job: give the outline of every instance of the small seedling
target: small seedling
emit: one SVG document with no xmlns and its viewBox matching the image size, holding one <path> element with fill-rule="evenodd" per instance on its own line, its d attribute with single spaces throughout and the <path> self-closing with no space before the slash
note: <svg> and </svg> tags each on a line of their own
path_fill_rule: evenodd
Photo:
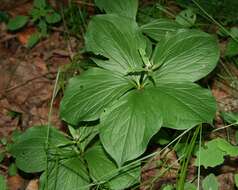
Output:
<svg viewBox="0 0 238 190">
<path fill-rule="evenodd" d="M 27 45 L 30 48 L 37 44 L 42 38 L 47 37 L 50 26 L 59 22 L 60 22 L 61 18 L 60 14 L 55 11 L 49 4 L 47 4 L 45 0 L 34 0 L 33 7 L 34 8 L 30 11 L 29 16 L 17 16 L 14 18 L 10 19 L 7 26 L 9 30 L 14 31 L 16 31 L 24 27 L 27 23 L 31 21 L 33 23 L 37 26 L 37 32 L 34 33 L 29 37 Z"/>
</svg>

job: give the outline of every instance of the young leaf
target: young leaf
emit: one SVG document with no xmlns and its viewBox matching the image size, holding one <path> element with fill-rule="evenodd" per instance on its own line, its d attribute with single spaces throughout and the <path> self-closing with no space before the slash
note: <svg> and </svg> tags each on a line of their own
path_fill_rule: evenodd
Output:
<svg viewBox="0 0 238 190">
<path fill-rule="evenodd" d="M 128 19 L 122 16 L 116 15 L 110 14 L 112 15 L 104 15 L 94 16 L 90 22 L 88 28 L 85 39 L 86 47 L 87 51 L 91 51 L 97 55 L 101 55 L 109 59 L 106 61 L 96 62 L 99 66 L 109 70 L 114 71 L 121 73 L 125 75 L 130 71 L 143 65 L 139 52 L 140 48 L 146 50 L 146 41 L 141 34 L 137 25 L 134 20 Z"/>
<path fill-rule="evenodd" d="M 158 44 L 154 52 L 153 57 L 154 68 L 160 68 L 154 73 L 155 80 L 159 81 L 178 81 L 189 81 L 193 82 L 198 80 L 205 76 L 212 71 L 215 67 L 218 61 L 219 57 L 219 50 L 218 45 L 215 39 L 208 34 L 200 31 L 190 30 L 192 31 L 180 31 L 176 33 L 170 35 L 166 35 Z"/>
<path fill-rule="evenodd" d="M 69 126 L 69 130 L 74 139 L 75 139 L 80 142 L 79 143 L 78 146 L 83 153 L 84 151 L 85 150 L 87 146 L 98 133 L 98 127 L 94 126 L 93 127 L 89 126 L 82 126 L 77 129 L 75 129 L 71 126 Z"/>
<path fill-rule="evenodd" d="M 43 173 L 40 179 L 40 190 L 49 190 L 53 189 L 62 190 L 89 190 L 89 178 L 87 170 L 84 163 L 78 158 L 77 157 L 73 157 L 73 158 L 64 159 L 57 162 L 50 162 L 48 170 L 49 171 L 48 176 L 48 184 L 47 186 L 45 177 L 46 179 L 45 173 Z"/>
<path fill-rule="evenodd" d="M 117 190 L 124 189 L 139 182 L 140 174 L 140 166 L 136 166 L 128 168 L 123 170 L 119 170 L 116 165 L 110 158 L 106 153 L 101 145 L 96 145 L 88 150 L 85 155 L 85 158 L 87 162 L 91 177 L 94 179 L 95 183 L 99 182 L 104 181 L 106 182 L 110 189 Z"/>
<path fill-rule="evenodd" d="M 209 175 L 203 180 L 202 185 L 203 189 L 206 190 L 218 190 L 219 186 L 217 179 L 214 174 L 211 174 Z"/>
<path fill-rule="evenodd" d="M 121 15 L 124 16 L 135 19 L 136 17 L 138 6 L 138 0 L 122 0 L 118 1 L 114 0 L 115 1 L 109 0 L 95 0 L 95 2 L 96 6 L 100 8 L 101 10 L 105 10 L 105 12 L 110 14 L 111 13 L 116 13 Z"/>
<path fill-rule="evenodd" d="M 29 38 L 27 42 L 27 47 L 30 48 L 34 47 L 40 40 L 41 39 L 41 35 L 37 32 L 35 33 L 33 33 Z"/>
<path fill-rule="evenodd" d="M 10 19 L 7 25 L 7 28 L 10 30 L 14 31 L 19 29 L 25 26 L 27 23 L 29 19 L 27 16 L 17 16 L 14 18 Z"/>
<path fill-rule="evenodd" d="M 47 23 L 52 24 L 54 24 L 60 22 L 61 18 L 60 14 L 58 14 L 58 13 L 54 11 L 50 11 L 48 14 L 47 13 L 45 18 L 47 22 Z"/>
<path fill-rule="evenodd" d="M 172 20 L 168 19 L 160 18 L 162 19 L 158 19 L 154 20 L 153 21 L 141 26 L 141 29 L 143 33 L 144 33 L 154 40 L 159 41 L 163 38 L 164 38 L 165 35 L 170 32 L 174 32 L 180 29 L 181 29 L 185 28 L 176 22 Z"/>
<path fill-rule="evenodd" d="M 135 158 L 142 154 L 145 150 L 149 141 L 154 134 L 158 132 L 161 127 L 162 123 L 162 116 L 158 109 L 161 107 L 158 101 L 155 101 L 157 94 L 152 92 L 148 91 L 148 89 L 142 89 L 140 90 L 135 90 L 128 93 L 117 101 L 112 107 L 106 109 L 104 113 L 100 119 L 101 120 L 100 129 L 100 138 L 103 145 L 106 150 L 118 164 L 118 166 L 122 166 L 126 162 Z"/>
<path fill-rule="evenodd" d="M 11 147 L 10 149 L 10 153 L 16 158 L 16 166 L 20 169 L 24 171 L 29 173 L 40 172 L 44 170 L 46 166 L 46 153 L 45 146 L 47 135 L 47 126 L 37 126 L 35 127 L 29 128 L 26 132 L 19 136 Z M 50 135 L 49 140 L 50 146 L 50 150 L 55 150 L 57 146 L 58 146 L 70 143 L 71 141 L 65 138 L 64 135 L 54 128 L 50 127 Z"/>
<path fill-rule="evenodd" d="M 231 39 L 228 41 L 228 43 L 225 50 L 225 56 L 231 57 L 234 56 L 238 55 L 238 44 L 235 40 Z"/>
<path fill-rule="evenodd" d="M 0 174 L 0 190 L 7 190 L 7 185 L 6 180 L 4 176 Z"/>
<path fill-rule="evenodd" d="M 48 27 L 46 21 L 44 20 L 40 20 L 38 24 L 39 29 L 41 37 L 46 37 L 47 35 L 47 31 Z"/>
<path fill-rule="evenodd" d="M 33 2 L 33 6 L 36 8 L 40 9 L 44 9 L 46 6 L 46 0 L 34 0 Z"/>
<path fill-rule="evenodd" d="M 196 19 L 196 15 L 192 10 L 191 8 L 184 10 L 179 13 L 176 17 L 176 22 L 177 22 L 181 25 L 185 27 L 189 27 L 188 28 L 193 26 L 195 23 Z"/>
<path fill-rule="evenodd" d="M 133 84 L 127 79 L 116 73 L 101 69 L 97 68 L 92 68 L 94 69 L 90 69 L 79 76 L 71 79 L 67 88 L 66 89 L 64 97 L 61 103 L 60 112 L 62 119 L 73 125 L 77 125 L 81 121 L 87 121 L 94 120 L 98 119 L 100 115 L 103 111 L 106 106 L 110 104 L 130 89 L 133 88 Z"/>
</svg>

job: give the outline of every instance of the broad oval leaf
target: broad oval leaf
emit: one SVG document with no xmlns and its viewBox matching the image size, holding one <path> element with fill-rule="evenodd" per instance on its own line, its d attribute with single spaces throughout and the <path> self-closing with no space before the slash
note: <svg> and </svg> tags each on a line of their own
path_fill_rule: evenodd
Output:
<svg viewBox="0 0 238 190">
<path fill-rule="evenodd" d="M 219 57 L 219 50 L 218 45 L 215 39 L 210 35 L 206 33 L 200 31 L 191 30 L 181 31 L 173 34 L 167 35 L 158 43 L 153 55 L 153 60 L 154 68 L 158 68 L 154 75 L 157 82 L 164 81 L 191 81 L 193 82 L 198 80 L 205 76 L 212 71 L 215 67 L 218 61 Z"/>
<path fill-rule="evenodd" d="M 196 152 L 196 158 L 197 156 L 195 163 L 196 166 L 204 166 L 205 168 L 218 166 L 224 162 L 224 156 L 228 155 L 227 154 L 226 152 L 219 148 L 218 144 L 219 140 L 221 140 L 220 138 L 216 138 L 206 143 L 200 150 Z M 209 157 L 207 156 L 208 154 L 209 156 Z"/>
<path fill-rule="evenodd" d="M 31 173 L 40 172 L 44 170 L 45 170 L 46 164 L 47 155 L 46 154 L 45 145 L 47 137 L 47 126 L 38 126 L 30 128 L 27 131 L 18 137 L 17 138 L 13 145 L 10 146 L 10 152 L 16 159 L 16 164 L 18 168 L 26 172 Z M 49 147 L 49 152 L 53 150 L 57 146 L 63 145 L 71 142 L 71 141 L 67 139 L 64 135 L 54 128 L 50 126 Z"/>
<path fill-rule="evenodd" d="M 57 162 L 51 162 L 49 163 L 48 174 L 48 184 L 46 184 L 46 173 L 43 173 L 40 179 L 40 190 L 51 190 L 55 189 L 60 190 L 89 190 L 90 185 L 90 181 L 89 176 L 87 170 L 83 161 L 76 157 L 72 157 L 74 158 L 63 159 Z"/>
<path fill-rule="evenodd" d="M 108 185 L 110 189 L 117 190 L 125 189 L 136 183 L 138 183 L 140 178 L 140 163 L 135 166 L 131 166 L 127 168 L 119 170 L 119 169 L 114 162 L 105 151 L 101 145 L 96 145 L 91 148 L 85 153 L 85 159 L 87 162 L 90 174 L 95 183 L 105 181 L 107 185 Z"/>
<path fill-rule="evenodd" d="M 210 91 L 202 88 L 196 84 L 189 82 L 184 83 L 164 82 L 160 82 L 156 87 L 152 88 L 152 87 L 147 89 L 150 94 L 154 95 L 154 101 L 157 102 L 157 108 L 161 114 L 163 121 L 163 126 L 166 127 L 176 129 L 185 129 L 190 128 L 202 123 L 211 123 L 215 115 L 216 109 L 216 104 L 215 100 Z"/>
<path fill-rule="evenodd" d="M 89 121 L 98 119 L 104 108 L 110 104 L 110 103 L 118 98 L 131 88 L 133 88 L 133 83 L 126 78 L 116 73 L 102 69 L 98 68 L 91 68 L 83 73 L 79 76 L 75 77 L 70 80 L 65 92 L 63 99 L 61 102 L 60 113 L 62 119 L 73 125 L 77 125 L 81 121 Z"/>
<path fill-rule="evenodd" d="M 142 61 L 139 53 L 139 49 L 146 50 L 146 43 L 145 39 L 142 35 L 139 28 L 134 20 L 118 15 L 110 14 L 104 15 L 94 16 L 90 22 L 88 28 L 85 39 L 86 46 L 86 50 L 105 57 L 110 59 L 106 61 L 96 62 L 99 66 L 112 71 L 116 71 L 121 73 L 125 75 L 130 71 L 143 66 L 143 62 Z"/>
<path fill-rule="evenodd" d="M 212 172 L 211 174 L 210 174 L 207 176 L 206 177 L 202 182 L 202 186 L 204 190 L 217 190 L 219 189 L 219 185 L 218 181 L 216 177 Z"/>
<path fill-rule="evenodd" d="M 134 159 L 143 153 L 145 150 L 149 141 L 154 134 L 158 132 L 161 127 L 162 123 L 162 119 L 161 115 L 158 111 L 159 105 L 157 101 L 154 101 L 156 94 L 151 94 L 146 90 L 134 90 L 128 93 L 118 100 L 114 105 L 104 111 L 106 112 L 101 116 L 100 133 L 100 138 L 103 145 L 106 150 L 112 157 L 116 161 L 119 166 L 123 165 L 127 161 Z"/>
<path fill-rule="evenodd" d="M 162 19 L 156 19 L 148 23 L 141 26 L 141 28 L 142 32 L 154 40 L 159 41 L 169 32 L 174 32 L 180 29 L 181 29 L 185 28 L 176 22 L 172 20 L 168 19 L 160 18 Z"/>
<path fill-rule="evenodd" d="M 128 17 L 135 19 L 137 13 L 138 5 L 138 0 L 103 0 L 95 0 L 95 4 L 102 10 L 105 10 L 105 12 L 110 14 L 111 13 L 115 13 Z"/>
<path fill-rule="evenodd" d="M 7 27 L 8 29 L 13 31 L 16 30 L 17 30 L 25 26 L 27 23 L 29 19 L 29 18 L 28 16 L 24 16 L 18 15 L 20 16 L 16 16 L 15 18 L 10 19 L 7 25 Z"/>
</svg>

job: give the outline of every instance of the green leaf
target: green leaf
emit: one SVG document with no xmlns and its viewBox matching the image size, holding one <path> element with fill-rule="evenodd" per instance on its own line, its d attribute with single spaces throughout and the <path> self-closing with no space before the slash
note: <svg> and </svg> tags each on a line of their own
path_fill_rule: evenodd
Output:
<svg viewBox="0 0 238 190">
<path fill-rule="evenodd" d="M 54 11 L 51 11 L 47 14 L 45 18 L 47 23 L 52 24 L 53 24 L 57 23 L 61 21 L 61 17 L 60 14 L 59 14 L 53 10 Z"/>
<path fill-rule="evenodd" d="M 96 145 L 87 151 L 85 155 L 85 158 L 87 162 L 90 174 L 95 183 L 105 181 L 109 188 L 115 190 L 126 189 L 126 188 L 139 182 L 140 174 L 140 166 L 129 167 L 129 168 L 123 170 L 119 170 L 116 165 L 109 157 L 104 150 L 101 145 Z"/>
<path fill-rule="evenodd" d="M 225 152 L 226 152 L 227 155 L 235 157 L 238 156 L 238 147 L 236 146 L 234 146 L 229 143 L 225 140 L 221 138 L 217 138 L 217 142 L 218 148 Z"/>
<path fill-rule="evenodd" d="M 97 55 L 101 55 L 109 59 L 104 61 L 96 62 L 99 66 L 109 70 L 114 71 L 121 73 L 125 75 L 130 71 L 143 65 L 139 52 L 139 49 L 146 49 L 146 43 L 145 39 L 141 34 L 137 25 L 135 21 L 118 15 L 100 15 L 93 17 L 89 24 L 85 39 L 86 47 L 87 51 L 91 51 Z"/>
<path fill-rule="evenodd" d="M 235 184 L 238 189 L 238 174 L 236 174 L 234 175 L 235 183 Z"/>
<path fill-rule="evenodd" d="M 233 37 L 238 38 L 238 27 L 233 27 L 230 29 L 230 33 L 231 33 Z"/>
<path fill-rule="evenodd" d="M 16 30 L 17 30 L 25 26 L 27 23 L 29 19 L 28 16 L 17 16 L 14 18 L 10 19 L 7 25 L 7 27 L 8 29 L 13 31 Z"/>
<path fill-rule="evenodd" d="M 143 153 L 150 139 L 155 133 L 159 131 L 162 120 L 163 122 L 163 126 L 176 129 L 185 129 L 193 127 L 198 124 L 203 123 L 211 123 L 215 115 L 216 110 L 215 101 L 209 90 L 203 89 L 197 85 L 192 83 L 174 83 L 161 83 L 154 87 L 147 87 L 143 90 L 135 91 L 130 92 L 122 97 L 112 108 L 107 109 L 101 119 L 100 137 L 103 144 L 108 153 L 115 159 L 118 165 L 122 165 L 125 161 L 131 160 Z"/>
<path fill-rule="evenodd" d="M 158 83 L 161 81 L 191 81 L 193 82 L 198 80 L 205 76 L 212 71 L 215 67 L 218 61 L 219 57 L 219 50 L 218 45 L 215 39 L 208 34 L 203 32 L 192 30 L 187 31 L 182 31 L 172 34 L 165 36 L 156 47 L 153 57 L 154 68 L 158 68 L 154 75 L 155 79 Z"/>
<path fill-rule="evenodd" d="M 145 150 L 149 141 L 154 134 L 158 132 L 161 127 L 162 123 L 162 119 L 161 114 L 158 110 L 160 107 L 159 101 L 155 101 L 157 94 L 152 91 L 145 90 L 135 90 L 130 92 L 121 98 L 110 108 L 106 109 L 104 113 L 100 119 L 101 120 L 100 129 L 100 138 L 103 145 L 107 152 L 109 153 L 119 166 L 128 161 L 134 159 L 143 153 Z"/>
<path fill-rule="evenodd" d="M 36 9 L 32 9 L 29 14 L 30 14 L 30 15 L 32 19 L 32 20 L 30 21 L 35 22 L 41 19 L 42 15 L 42 10 Z"/>
<path fill-rule="evenodd" d="M 81 121 L 87 121 L 94 120 L 98 119 L 100 115 L 103 111 L 105 107 L 125 93 L 127 91 L 133 87 L 133 84 L 127 79 L 116 73 L 97 68 L 92 68 L 78 76 L 71 79 L 66 89 L 63 100 L 61 101 L 60 114 L 62 119 L 73 125 L 77 125 Z"/>
<path fill-rule="evenodd" d="M 6 180 L 4 176 L 0 174 L 0 190 L 7 190 L 7 185 Z"/>
<path fill-rule="evenodd" d="M 29 173 L 40 172 L 44 170 L 46 166 L 46 153 L 45 146 L 47 135 L 47 126 L 37 126 L 35 127 L 29 128 L 26 132 L 19 136 L 11 147 L 10 149 L 10 153 L 16 158 L 16 164 L 18 168 L 24 171 Z M 71 141 L 65 138 L 64 135 L 54 128 L 50 127 L 49 146 L 49 152 L 53 152 L 51 151 L 58 149 L 55 147 L 62 145 L 70 143 Z"/>
<path fill-rule="evenodd" d="M 8 168 L 8 175 L 11 176 L 15 176 L 17 173 L 17 167 L 15 163 L 12 163 Z"/>
<path fill-rule="evenodd" d="M 160 111 L 160 115 L 163 119 L 163 126 L 166 127 L 176 129 L 185 129 L 190 128 L 202 123 L 211 123 L 215 115 L 216 109 L 216 104 L 215 100 L 210 91 L 202 88 L 196 84 L 188 82 L 174 83 L 176 82 L 161 82 L 155 87 L 150 89 L 150 93 L 155 95 L 154 101 L 158 102 L 157 105 L 158 106 L 157 110 Z"/>
<path fill-rule="evenodd" d="M 138 5 L 138 0 L 122 0 L 118 1 L 106 0 L 95 0 L 95 2 L 96 6 L 103 10 L 107 13 L 115 13 L 119 14 L 123 16 L 129 17 L 135 19 L 137 13 Z"/>
<path fill-rule="evenodd" d="M 207 176 L 202 182 L 202 186 L 204 190 L 218 190 L 219 186 L 217 179 L 214 174 L 211 174 Z"/>
<path fill-rule="evenodd" d="M 162 187 L 164 188 L 161 190 L 174 190 L 174 189 L 173 185 L 167 185 Z"/>
<path fill-rule="evenodd" d="M 44 9 L 46 6 L 46 1 L 44 0 L 34 0 L 33 2 L 33 6 L 36 8 L 40 9 Z"/>
<path fill-rule="evenodd" d="M 78 141 L 78 146 L 83 153 L 84 151 L 85 150 L 87 146 L 98 133 L 98 127 L 96 126 L 90 127 L 92 126 L 84 126 L 80 127 L 77 129 L 75 129 L 71 126 L 69 126 L 69 130 L 74 139 Z"/>
<path fill-rule="evenodd" d="M 159 41 L 164 38 L 165 35 L 170 32 L 174 32 L 180 29 L 181 29 L 185 28 L 176 22 L 172 20 L 162 18 L 160 19 L 153 20 L 153 21 L 141 26 L 141 28 L 142 32 L 146 34 L 148 36 L 154 40 Z"/>
<path fill-rule="evenodd" d="M 0 139 L 0 143 L 5 146 L 8 144 L 8 141 L 6 137 L 4 137 Z"/>
<path fill-rule="evenodd" d="M 197 190 L 197 188 L 194 184 L 187 182 L 186 181 L 184 188 L 184 190 Z"/>
<path fill-rule="evenodd" d="M 226 153 L 217 147 L 217 142 L 215 141 L 209 141 L 204 148 L 201 148 L 200 153 L 200 165 L 203 165 L 205 168 L 210 167 L 214 167 L 223 163 L 224 161 L 224 157 L 226 154 Z M 198 155 L 199 157 L 199 152 L 197 152 L 196 157 L 197 155 L 196 164 L 198 167 L 199 165 L 199 160 Z M 208 155 L 210 156 L 207 156 Z"/>
<path fill-rule="evenodd" d="M 53 189 L 62 190 L 89 190 L 89 178 L 87 170 L 84 163 L 78 158 L 76 157 L 75 157 L 67 159 L 61 160 L 57 162 L 50 162 L 49 166 L 48 181 L 48 188 L 46 188 L 46 179 L 45 173 L 43 173 L 40 179 L 40 190 L 44 190 L 49 189 L 49 190 Z"/>
<path fill-rule="evenodd" d="M 46 21 L 44 20 L 40 20 L 40 22 L 38 24 L 39 29 L 40 33 L 40 34 L 42 37 L 46 37 L 47 35 L 47 31 L 48 27 Z"/>
<path fill-rule="evenodd" d="M 181 25 L 185 27 L 192 27 L 195 23 L 196 19 L 196 15 L 191 8 L 188 8 L 188 9 L 181 11 L 176 17 L 176 22 L 177 22 Z"/>
<path fill-rule="evenodd" d="M 33 33 L 29 38 L 27 42 L 27 47 L 30 48 L 34 47 L 40 40 L 41 39 L 41 35 L 37 32 L 35 33 Z"/>
<path fill-rule="evenodd" d="M 225 50 L 225 56 L 231 57 L 234 56 L 238 55 L 238 44 L 234 39 L 230 39 L 228 42 L 228 43 Z"/>
<path fill-rule="evenodd" d="M 227 123 L 232 124 L 237 123 L 238 125 L 238 113 L 236 112 L 221 112 L 221 115 L 222 117 Z"/>
</svg>

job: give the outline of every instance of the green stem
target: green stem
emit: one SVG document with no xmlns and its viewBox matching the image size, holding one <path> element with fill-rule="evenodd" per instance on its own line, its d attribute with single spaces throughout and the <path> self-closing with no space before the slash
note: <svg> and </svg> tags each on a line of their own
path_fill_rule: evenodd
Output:
<svg viewBox="0 0 238 190">
<path fill-rule="evenodd" d="M 51 119 L 53 107 L 54 99 L 56 95 L 57 89 L 58 80 L 59 80 L 60 71 L 59 69 L 56 77 L 55 86 L 54 84 L 53 94 L 51 99 L 50 108 L 48 116 L 48 125 L 46 137 L 45 146 L 46 156 L 47 154 L 46 163 L 46 168 L 45 172 L 46 178 L 46 186 L 45 190 L 48 190 L 48 173 L 49 175 L 48 169 L 49 165 L 48 161 L 49 157 L 49 141 L 50 133 Z"/>
<path fill-rule="evenodd" d="M 224 32 L 231 37 L 234 41 L 238 43 L 238 39 L 221 24 L 212 17 L 209 13 L 194 0 L 191 1 L 205 14 L 205 15 L 218 26 L 224 31 L 222 32 Z"/>
<path fill-rule="evenodd" d="M 179 179 L 177 184 L 177 188 L 175 189 L 180 190 L 184 190 L 184 186 L 186 179 L 188 166 L 190 161 L 191 155 L 192 157 L 192 152 L 193 152 L 197 137 L 199 133 L 200 129 L 200 127 L 197 127 L 189 144 L 186 150 L 185 154 L 185 158 L 184 158 L 180 172 Z"/>
</svg>

